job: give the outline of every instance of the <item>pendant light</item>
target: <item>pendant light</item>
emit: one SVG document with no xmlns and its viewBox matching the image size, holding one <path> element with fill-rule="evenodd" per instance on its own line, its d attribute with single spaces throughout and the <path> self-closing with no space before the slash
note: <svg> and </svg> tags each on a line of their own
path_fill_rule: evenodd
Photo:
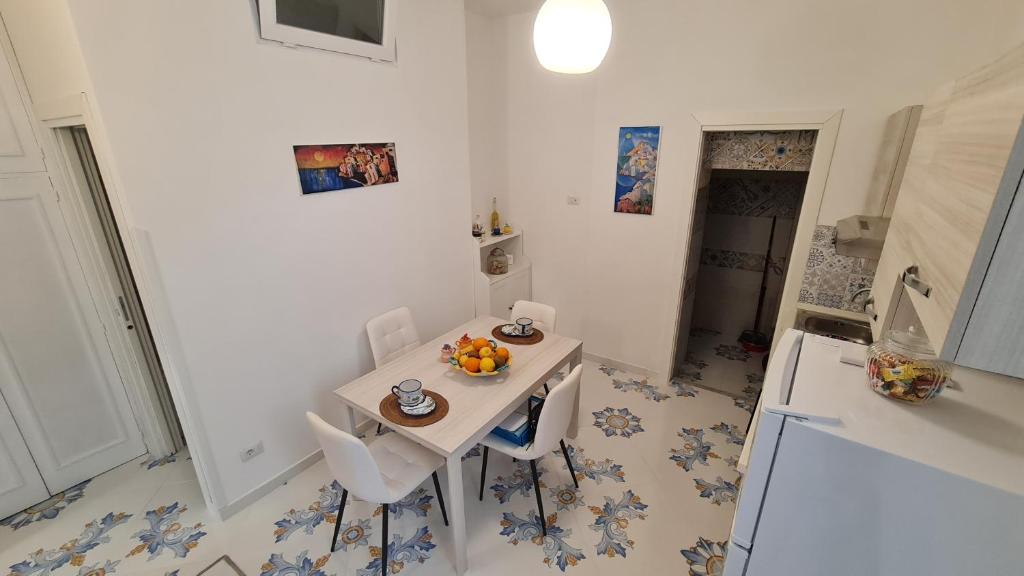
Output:
<svg viewBox="0 0 1024 576">
<path fill-rule="evenodd" d="M 546 0 L 539 11 L 534 24 L 534 46 L 537 57 L 543 67 L 554 72 L 569 74 L 584 74 L 595 70 L 601 63 L 607 53 L 611 41 L 612 25 L 610 14 L 603 0 Z"/>
</svg>

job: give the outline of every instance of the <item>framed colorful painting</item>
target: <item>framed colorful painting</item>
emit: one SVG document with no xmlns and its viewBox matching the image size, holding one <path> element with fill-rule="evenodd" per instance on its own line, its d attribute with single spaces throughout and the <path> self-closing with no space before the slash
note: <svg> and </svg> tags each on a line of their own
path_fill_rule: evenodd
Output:
<svg viewBox="0 0 1024 576">
<path fill-rule="evenodd" d="M 398 173 L 395 148 L 395 143 L 378 143 L 372 144 L 318 145 L 302 145 L 293 147 L 302 194 L 308 194 L 398 182 Z"/>
<path fill-rule="evenodd" d="M 656 184 L 661 127 L 622 127 L 619 132 L 617 171 L 614 205 L 614 212 L 636 214 L 652 214 Z"/>
</svg>

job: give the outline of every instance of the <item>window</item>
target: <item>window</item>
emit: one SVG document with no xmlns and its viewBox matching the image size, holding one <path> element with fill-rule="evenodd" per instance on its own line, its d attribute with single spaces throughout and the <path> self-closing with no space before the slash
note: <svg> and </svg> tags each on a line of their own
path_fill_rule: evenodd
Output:
<svg viewBox="0 0 1024 576">
<path fill-rule="evenodd" d="M 298 45 L 361 56 L 376 60 L 395 61 L 395 46 L 392 13 L 394 9 L 395 0 L 258 0 L 259 5 L 261 34 L 263 38 L 291 45 Z"/>
</svg>

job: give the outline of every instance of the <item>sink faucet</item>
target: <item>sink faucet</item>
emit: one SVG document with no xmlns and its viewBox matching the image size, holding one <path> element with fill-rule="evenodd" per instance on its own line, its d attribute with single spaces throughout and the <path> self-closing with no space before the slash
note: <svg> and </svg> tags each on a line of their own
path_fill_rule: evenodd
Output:
<svg viewBox="0 0 1024 576">
<path fill-rule="evenodd" d="M 865 293 L 869 294 L 869 297 L 865 299 L 861 308 L 863 312 L 867 312 L 867 307 L 872 304 L 873 304 L 874 300 L 873 296 L 870 296 L 871 289 L 870 287 L 861 289 L 855 292 L 851 298 L 851 303 L 855 303 L 857 299 L 860 295 Z"/>
</svg>

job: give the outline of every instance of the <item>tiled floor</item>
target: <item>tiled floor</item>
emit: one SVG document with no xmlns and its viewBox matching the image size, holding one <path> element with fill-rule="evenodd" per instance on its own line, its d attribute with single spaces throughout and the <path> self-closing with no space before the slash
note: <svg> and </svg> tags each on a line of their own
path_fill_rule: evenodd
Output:
<svg viewBox="0 0 1024 576">
<path fill-rule="evenodd" d="M 541 540 L 530 473 L 499 454 L 491 455 L 483 503 L 474 498 L 479 489 L 479 454 L 469 453 L 465 473 L 471 574 L 515 575 L 559 572 L 602 575 L 641 574 L 647 571 L 695 575 L 720 574 L 723 543 L 730 529 L 739 475 L 734 469 L 749 414 L 738 400 L 679 382 L 663 388 L 624 372 L 587 362 L 584 373 L 579 438 L 570 442 L 581 485 L 575 490 L 561 454 L 550 454 L 541 464 L 545 511 L 549 517 L 548 537 Z M 48 512 L 6 519 L 0 527 L 0 560 L 12 576 L 85 575 L 193 576 L 227 553 L 247 576 L 318 576 L 379 574 L 380 518 L 371 504 L 350 500 L 345 512 L 339 551 L 327 554 L 339 492 L 322 461 L 227 521 L 217 521 L 207 512 L 186 453 L 164 462 L 133 461 L 72 490 Z M 390 573 L 423 576 L 452 574 L 451 545 L 429 481 L 396 508 L 391 518 Z M 232 574 L 225 564 L 206 574 Z"/>
<path fill-rule="evenodd" d="M 760 391 L 764 375 L 762 363 L 765 353 L 752 353 L 745 350 L 737 343 L 737 334 L 724 334 L 716 330 L 695 328 L 691 331 L 685 365 L 676 368 L 677 374 L 673 381 L 692 385 L 724 393 L 735 398 L 755 402 Z"/>
</svg>

